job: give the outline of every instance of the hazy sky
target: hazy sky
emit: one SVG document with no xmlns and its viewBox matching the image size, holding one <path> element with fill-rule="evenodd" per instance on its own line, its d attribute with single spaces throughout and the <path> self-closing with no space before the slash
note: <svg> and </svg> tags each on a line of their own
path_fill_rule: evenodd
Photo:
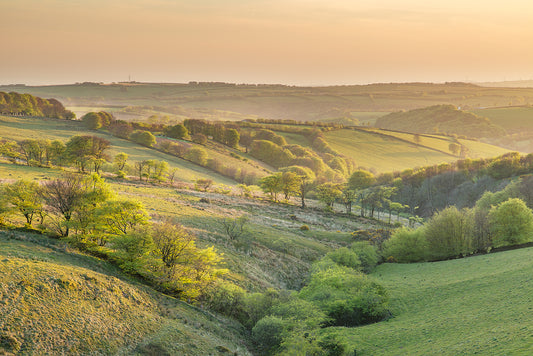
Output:
<svg viewBox="0 0 533 356">
<path fill-rule="evenodd" d="M 533 78 L 533 0 L 218 0 L 0 0 L 0 84 L 18 83 L 37 84 L 69 83 L 87 81 L 126 81 L 131 74 L 131 80 L 161 82 L 215 81 L 258 83 L 276 83 L 308 85 L 419 81 L 495 81 Z"/>
</svg>

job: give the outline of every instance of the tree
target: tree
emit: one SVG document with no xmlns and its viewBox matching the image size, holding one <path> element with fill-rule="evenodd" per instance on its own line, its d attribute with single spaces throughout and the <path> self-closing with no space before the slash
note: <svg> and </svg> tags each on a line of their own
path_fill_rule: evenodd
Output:
<svg viewBox="0 0 533 356">
<path fill-rule="evenodd" d="M 204 145 L 206 144 L 208 140 L 206 135 L 199 133 L 197 133 L 192 135 L 191 140 L 195 143 L 199 144 Z"/>
<path fill-rule="evenodd" d="M 207 191 L 212 184 L 214 183 L 213 180 L 205 178 L 201 178 L 196 180 L 195 185 L 196 186 L 199 188 L 203 189 L 204 192 L 208 192 Z"/>
<path fill-rule="evenodd" d="M 26 223 L 31 226 L 35 214 L 40 214 L 42 211 L 42 202 L 39 193 L 39 185 L 35 182 L 20 180 L 13 183 L 4 185 L 3 190 L 4 198 L 14 209 L 19 211 L 26 219 Z M 42 214 L 41 219 L 42 221 Z"/>
<path fill-rule="evenodd" d="M 182 124 L 178 124 L 173 126 L 168 126 L 165 130 L 165 134 L 169 137 L 177 139 L 183 139 L 188 138 L 189 134 L 189 133 L 186 127 Z"/>
<path fill-rule="evenodd" d="M 472 251 L 473 227 L 474 224 L 473 217 L 470 211 L 466 209 L 459 211 L 456 207 L 452 206 L 437 213 L 424 225 L 424 229 L 428 246 L 430 256 L 435 260 L 444 259 L 464 255 Z"/>
<path fill-rule="evenodd" d="M 41 195 L 46 205 L 51 212 L 57 214 L 62 217 L 63 220 L 58 223 L 56 227 L 62 236 L 69 236 L 71 218 L 75 211 L 81 204 L 84 197 L 83 184 L 82 186 L 83 177 L 75 174 L 66 174 L 61 178 L 44 183 Z"/>
<path fill-rule="evenodd" d="M 342 192 L 339 184 L 328 182 L 322 184 L 315 188 L 316 193 L 319 200 L 325 204 L 327 208 L 331 210 L 333 207 L 334 202 L 342 196 Z"/>
<path fill-rule="evenodd" d="M 224 140 L 226 145 L 233 148 L 237 148 L 240 139 L 240 135 L 238 131 L 235 129 L 230 128 L 232 129 L 227 129 L 224 134 Z"/>
<path fill-rule="evenodd" d="M 275 174 L 261 178 L 258 184 L 265 194 L 270 194 L 272 201 L 277 201 L 277 194 L 282 191 L 282 173 L 275 173 Z"/>
<path fill-rule="evenodd" d="M 245 231 L 245 226 L 249 219 L 246 215 L 241 215 L 240 217 L 234 218 L 226 217 L 222 219 L 221 224 L 226 235 L 232 240 L 239 238 Z"/>
<path fill-rule="evenodd" d="M 491 229 L 493 236 L 493 247 L 498 247 L 521 244 L 533 241 L 533 213 L 520 198 L 511 198 L 491 209 L 488 216 Z"/>
<path fill-rule="evenodd" d="M 150 218 L 143 206 L 139 201 L 131 200 L 107 200 L 97 208 L 95 212 L 99 222 L 99 230 L 104 233 L 115 235 L 127 234 L 138 227 L 138 226 L 147 224 Z"/>
<path fill-rule="evenodd" d="M 97 173 L 103 161 L 107 160 L 109 156 L 104 152 L 110 147 L 110 143 L 108 140 L 95 136 L 81 136 L 77 135 L 72 137 L 66 144 L 66 153 L 72 161 L 76 163 L 80 171 L 84 173 L 88 164 L 92 162 Z"/>
<path fill-rule="evenodd" d="M 457 143 L 453 143 L 453 142 L 449 144 L 449 148 L 450 152 L 454 155 L 456 155 L 460 152 L 461 148 Z"/>
<path fill-rule="evenodd" d="M 283 172 L 291 172 L 296 174 L 299 178 L 299 188 L 297 192 L 301 200 L 301 208 L 305 208 L 306 204 L 305 205 L 305 200 L 307 193 L 311 190 L 315 183 L 316 178 L 315 174 L 311 169 L 307 167 L 297 166 L 290 166 L 283 169 Z"/>
<path fill-rule="evenodd" d="M 95 130 L 96 130 L 102 127 L 102 119 L 98 113 L 94 112 L 89 112 L 82 117 L 81 120 L 85 125 L 88 129 Z"/>
<path fill-rule="evenodd" d="M 374 175 L 370 172 L 363 170 L 357 170 L 352 173 L 348 181 L 348 187 L 355 191 L 359 191 L 368 188 L 375 183 L 375 179 Z"/>
<path fill-rule="evenodd" d="M 133 141 L 141 145 L 148 147 L 152 147 L 157 143 L 156 138 L 151 132 L 147 131 L 138 131 L 140 130 L 132 132 L 129 138 Z"/>
<path fill-rule="evenodd" d="M 203 148 L 199 147 L 193 147 L 189 149 L 185 155 L 185 158 L 190 161 L 194 163 L 199 165 L 204 166 L 206 165 L 209 157 L 207 153 Z"/>
<path fill-rule="evenodd" d="M 165 181 L 165 174 L 168 172 L 169 168 L 168 162 L 164 161 L 156 161 L 154 167 L 154 171 L 153 176 L 157 181 L 161 182 Z"/>
<path fill-rule="evenodd" d="M 291 196 L 299 191 L 301 184 L 301 177 L 295 173 L 290 171 L 282 172 L 281 179 L 281 190 L 284 194 L 285 200 L 289 200 Z"/>
<path fill-rule="evenodd" d="M 121 152 L 114 156 L 114 163 L 117 168 L 118 171 L 123 171 L 127 163 L 127 159 L 129 158 L 128 154 L 124 153 L 125 152 Z"/>
<path fill-rule="evenodd" d="M 352 210 L 352 206 L 353 202 L 355 202 L 357 198 L 357 194 L 354 190 L 350 189 L 346 186 L 344 186 L 342 190 L 342 194 L 341 199 L 342 203 L 345 205 L 346 213 L 350 214 Z"/>
</svg>

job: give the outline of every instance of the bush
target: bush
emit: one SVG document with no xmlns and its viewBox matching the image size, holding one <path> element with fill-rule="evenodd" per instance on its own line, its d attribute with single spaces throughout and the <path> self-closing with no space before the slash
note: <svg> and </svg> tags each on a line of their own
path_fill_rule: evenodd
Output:
<svg viewBox="0 0 533 356">
<path fill-rule="evenodd" d="M 402 228 L 395 231 L 389 240 L 384 242 L 382 256 L 389 261 L 391 256 L 394 261 L 404 263 L 424 261 L 427 257 L 427 242 L 425 238 L 423 228 L 419 228 L 415 230 L 408 228 Z"/>
<path fill-rule="evenodd" d="M 283 338 L 285 323 L 282 319 L 276 316 L 266 316 L 257 322 L 252 331 L 252 340 L 258 345 L 258 349 L 262 351 L 263 353 L 268 354 L 274 353 L 279 347 Z"/>
<path fill-rule="evenodd" d="M 208 295 L 207 301 L 207 306 L 212 310 L 241 321 L 244 320 L 245 310 L 245 291 L 241 288 L 229 282 L 219 282 Z"/>
<path fill-rule="evenodd" d="M 377 264 L 379 260 L 379 257 L 377 252 L 377 248 L 367 241 L 360 241 L 358 242 L 354 242 L 351 246 L 351 250 L 358 256 L 361 263 L 361 267 L 365 273 L 371 272 Z"/>
<path fill-rule="evenodd" d="M 316 305 L 328 315 L 331 319 L 330 325 L 341 326 L 355 326 L 380 321 L 390 314 L 387 308 L 388 304 L 388 296 L 384 288 L 370 279 L 366 275 L 354 271 L 348 268 L 337 267 L 319 271 L 312 274 L 310 283 L 300 291 L 299 296 L 303 299 L 311 302 Z"/>
<path fill-rule="evenodd" d="M 520 198 L 512 198 L 491 209 L 488 216 L 493 239 L 492 243 L 494 247 L 498 247 L 507 246 L 525 243 L 533 241 L 533 213 Z"/>
<path fill-rule="evenodd" d="M 337 264 L 343 266 L 351 268 L 356 270 L 360 269 L 362 264 L 361 261 L 356 253 L 350 249 L 345 247 L 340 248 L 326 254 L 325 258 L 329 258 Z"/>
<path fill-rule="evenodd" d="M 301 227 L 300 225 L 300 230 L 303 231 L 309 231 L 310 229 L 308 225 L 302 225 Z"/>
<path fill-rule="evenodd" d="M 424 229 L 428 246 L 429 255 L 432 260 L 437 260 L 460 256 L 472 252 L 473 233 L 474 221 L 473 215 L 470 210 L 464 209 L 460 211 L 453 206 L 447 208 L 436 214 L 426 223 Z"/>
</svg>

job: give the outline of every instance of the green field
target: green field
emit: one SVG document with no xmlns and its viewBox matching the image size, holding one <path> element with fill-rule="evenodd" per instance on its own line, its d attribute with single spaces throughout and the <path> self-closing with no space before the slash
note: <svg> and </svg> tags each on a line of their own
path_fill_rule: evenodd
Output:
<svg viewBox="0 0 533 356">
<path fill-rule="evenodd" d="M 533 248 L 523 249 L 442 262 L 409 264 L 386 264 L 379 266 L 372 275 L 387 287 L 391 296 L 393 317 L 387 321 L 358 328 L 337 328 L 325 331 L 339 334 L 349 346 L 349 350 L 357 350 L 357 355 L 470 355 L 474 354 L 489 355 L 530 355 L 533 351 L 533 315 L 531 311 L 533 290 L 531 279 L 533 272 Z"/>
<path fill-rule="evenodd" d="M 423 136 L 419 145 L 414 144 L 413 134 L 401 134 L 384 131 L 387 136 L 369 132 L 365 132 L 357 130 L 344 129 L 328 132 L 324 135 L 332 148 L 345 155 L 354 159 L 357 165 L 374 170 L 379 173 L 396 171 L 411 168 L 456 161 L 458 157 L 443 152 L 449 152 L 448 147 L 449 143 L 441 139 Z M 466 146 L 471 150 L 471 157 L 493 157 L 509 151 L 498 147 L 484 144 L 474 141 L 464 141 Z M 398 140 L 390 136 L 396 136 L 402 140 Z M 413 144 L 403 141 L 403 140 L 412 141 Z"/>
<path fill-rule="evenodd" d="M 528 107 L 514 107 L 494 108 L 490 108 L 474 110 L 469 110 L 478 115 L 489 118 L 493 123 L 502 127 L 509 131 L 518 132 L 521 130 L 531 130 L 533 127 L 533 107 L 526 106 Z"/>
</svg>

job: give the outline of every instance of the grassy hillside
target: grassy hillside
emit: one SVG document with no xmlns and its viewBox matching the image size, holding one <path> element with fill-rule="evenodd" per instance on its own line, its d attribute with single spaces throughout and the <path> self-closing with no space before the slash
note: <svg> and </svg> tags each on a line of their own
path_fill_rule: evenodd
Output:
<svg viewBox="0 0 533 356">
<path fill-rule="evenodd" d="M 181 354 L 196 355 L 217 354 L 225 350 L 241 355 L 249 354 L 241 341 L 240 328 L 237 324 L 212 315 L 125 279 L 113 268 L 102 261 L 73 252 L 61 244 L 36 235 L 0 231 L 0 315 L 0 351 L 24 354 L 79 354 L 160 355 Z"/>
<path fill-rule="evenodd" d="M 464 135 L 468 137 L 483 138 L 493 138 L 504 135 L 505 131 L 503 128 L 492 123 L 488 119 L 480 117 L 471 113 L 464 112 L 451 105 L 439 105 L 403 112 L 396 112 L 377 119 L 375 125 L 377 127 L 416 133 L 429 133 L 429 134 L 441 132 L 449 134 Z"/>
<path fill-rule="evenodd" d="M 392 298 L 393 317 L 388 321 L 357 328 L 339 328 L 323 331 L 339 334 L 349 346 L 347 350 L 357 350 L 357 355 L 388 355 L 399 354 L 420 355 L 437 354 L 441 355 L 486 354 L 529 355 L 533 349 L 533 315 L 531 311 L 531 296 L 533 292 L 531 277 L 533 270 L 533 248 L 523 249 L 442 262 L 414 264 L 386 264 L 379 266 L 373 274 L 387 287 Z"/>
<path fill-rule="evenodd" d="M 65 105 L 79 114 L 83 112 L 83 107 L 114 108 L 131 118 L 144 119 L 156 113 L 180 116 L 214 118 L 243 118 L 247 117 L 286 118 L 301 120 L 324 120 L 342 117 L 358 118 L 360 122 L 366 122 L 374 118 L 360 114 L 364 112 L 388 112 L 402 110 L 408 110 L 441 104 L 451 104 L 465 108 L 489 107 L 515 105 L 523 105 L 533 101 L 533 88 L 491 88 L 462 83 L 431 84 L 427 83 L 382 84 L 322 87 L 298 87 L 278 85 L 239 85 L 219 83 L 166 84 L 144 83 L 100 84 L 87 84 L 32 87 L 28 86 L 2 86 L 0 90 L 34 94 L 46 98 L 53 97 L 59 99 Z M 122 110 L 127 107 L 134 107 L 129 110 Z"/>
<path fill-rule="evenodd" d="M 147 148 L 123 139 L 118 138 L 100 131 L 89 131 L 83 126 L 81 122 L 64 120 L 33 118 L 27 118 L 0 116 L 0 138 L 12 140 L 21 140 L 30 138 L 35 139 L 47 138 L 51 140 L 58 139 L 65 142 L 71 137 L 75 135 L 86 134 L 94 135 L 105 138 L 111 142 L 111 147 L 108 153 L 113 156 L 120 152 L 128 153 L 130 162 L 152 159 L 168 161 L 170 168 L 178 169 L 176 176 L 178 180 L 190 182 L 200 178 L 208 178 L 212 179 L 216 182 L 226 184 L 235 184 L 235 182 L 212 171 L 194 164 L 182 159 Z M 218 155 L 217 150 L 209 151 L 209 149 L 207 154 Z M 262 170 L 251 167 L 248 169 L 252 169 L 262 172 Z M 230 160 L 234 158 L 228 157 Z"/>
<path fill-rule="evenodd" d="M 478 115 L 489 118 L 493 123 L 504 128 L 510 132 L 518 132 L 524 130 L 531 130 L 533 127 L 533 107 L 525 106 L 520 107 L 513 107 L 491 108 L 472 110 L 470 111 Z"/>
</svg>

